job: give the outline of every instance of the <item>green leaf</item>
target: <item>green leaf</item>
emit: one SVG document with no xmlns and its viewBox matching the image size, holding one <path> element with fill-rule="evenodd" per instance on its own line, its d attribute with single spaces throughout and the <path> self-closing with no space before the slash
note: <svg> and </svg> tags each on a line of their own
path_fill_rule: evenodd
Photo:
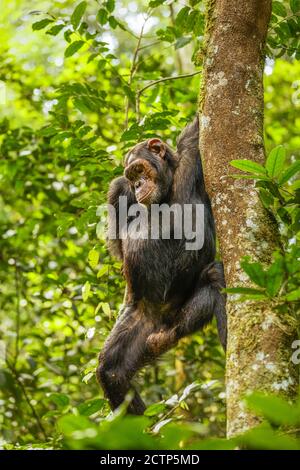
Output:
<svg viewBox="0 0 300 470">
<path fill-rule="evenodd" d="M 272 11 L 277 15 L 283 17 L 287 16 L 287 12 L 286 9 L 282 3 L 278 1 L 275 1 L 273 0 L 272 5 Z"/>
<path fill-rule="evenodd" d="M 274 198 L 272 194 L 266 189 L 262 188 L 260 188 L 259 192 L 260 198 L 265 208 L 270 209 L 268 208 L 274 204 Z"/>
<path fill-rule="evenodd" d="M 85 1 L 83 1 L 77 5 L 74 11 L 71 16 L 71 23 L 76 31 L 79 25 L 87 7 L 87 2 Z"/>
<path fill-rule="evenodd" d="M 184 26 L 184 24 L 188 17 L 188 15 L 191 9 L 187 6 L 186 6 L 182 8 L 177 15 L 175 21 L 176 26 L 180 29 L 182 30 Z"/>
<path fill-rule="evenodd" d="M 151 0 L 149 3 L 149 7 L 152 8 L 156 7 L 160 5 L 161 5 L 167 1 L 165 0 Z"/>
<path fill-rule="evenodd" d="M 156 35 L 163 41 L 165 41 L 171 43 L 173 42 L 176 37 L 176 32 L 174 28 L 169 26 L 165 29 L 160 29 L 156 31 Z"/>
<path fill-rule="evenodd" d="M 266 171 L 264 167 L 261 165 L 257 163 L 250 160 L 233 160 L 230 162 L 231 166 L 235 167 L 236 168 L 249 173 L 262 175 L 266 175 Z"/>
<path fill-rule="evenodd" d="M 91 286 L 89 282 L 90 281 L 86 281 L 86 282 L 82 288 L 82 295 L 83 301 L 87 301 L 90 295 L 91 290 Z"/>
<path fill-rule="evenodd" d="M 108 14 L 106 10 L 104 8 L 100 8 L 97 14 L 97 19 L 100 24 L 103 25 L 107 22 L 108 18 Z"/>
<path fill-rule="evenodd" d="M 105 4 L 105 5 L 107 9 L 110 13 L 115 9 L 115 0 L 107 0 Z"/>
<path fill-rule="evenodd" d="M 132 125 L 128 130 L 124 131 L 124 132 L 121 136 L 121 142 L 128 141 L 136 140 L 139 138 L 140 134 L 140 130 L 137 125 Z"/>
<path fill-rule="evenodd" d="M 231 439 L 219 438 L 210 438 L 208 439 L 204 439 L 197 441 L 197 440 L 192 442 L 191 445 L 187 445 L 187 449 L 200 450 L 233 450 L 237 448 L 237 444 L 235 440 Z"/>
<path fill-rule="evenodd" d="M 290 405 L 288 402 L 277 396 L 268 396 L 261 393 L 256 392 L 246 397 L 245 401 L 250 408 L 267 419 L 270 422 L 277 425 L 282 425 L 297 426 L 300 422 L 300 412 L 299 408 L 295 405 Z"/>
<path fill-rule="evenodd" d="M 158 403 L 150 405 L 145 411 L 144 414 L 146 416 L 152 417 L 150 416 L 157 416 L 164 411 L 168 407 L 163 403 Z"/>
<path fill-rule="evenodd" d="M 288 168 L 287 169 L 279 179 L 279 184 L 282 185 L 286 183 L 288 181 L 296 174 L 299 172 L 300 172 L 300 161 L 296 161 Z"/>
<path fill-rule="evenodd" d="M 198 18 L 199 18 L 201 14 L 200 11 L 196 10 L 192 10 L 189 14 L 186 21 L 185 26 L 185 31 L 190 32 L 192 32 L 196 23 L 198 23 Z"/>
<path fill-rule="evenodd" d="M 32 27 L 33 31 L 41 30 L 43 29 L 51 23 L 55 22 L 53 21 L 55 20 L 48 19 L 44 19 L 37 22 L 33 23 Z"/>
<path fill-rule="evenodd" d="M 287 294 L 284 298 L 288 301 L 295 301 L 300 300 L 300 288 L 297 289 L 292 291 Z"/>
<path fill-rule="evenodd" d="M 182 37 L 178 39 L 175 44 L 175 49 L 179 49 L 190 43 L 192 41 L 192 37 Z"/>
<path fill-rule="evenodd" d="M 298 442 L 294 439 L 281 433 L 278 433 L 272 429 L 270 425 L 263 423 L 263 424 L 237 437 L 236 439 L 240 444 L 243 448 L 257 450 L 299 450 L 300 447 Z"/>
<path fill-rule="evenodd" d="M 76 53 L 78 51 L 79 51 L 84 44 L 84 41 L 80 40 L 79 40 L 70 44 L 65 51 L 65 57 L 70 57 Z"/>
<path fill-rule="evenodd" d="M 272 150 L 268 156 L 265 167 L 266 167 L 267 172 L 270 177 L 276 177 L 282 172 L 284 165 L 286 156 L 286 152 L 284 147 L 282 146 L 278 146 L 273 149 Z"/>
<path fill-rule="evenodd" d="M 94 372 L 90 372 L 88 373 L 83 377 L 82 381 L 87 384 L 95 375 L 95 373 Z"/>
<path fill-rule="evenodd" d="M 89 251 L 88 257 L 88 261 L 91 268 L 94 269 L 97 267 L 99 260 L 100 255 L 98 251 L 94 249 L 93 249 Z"/>
<path fill-rule="evenodd" d="M 246 261 L 241 261 L 241 266 L 243 269 L 247 274 L 251 280 L 261 287 L 265 287 L 266 285 L 266 275 L 261 264 L 256 262 L 257 263 L 250 263 Z"/>
<path fill-rule="evenodd" d="M 48 30 L 47 29 L 46 34 L 53 35 L 51 36 L 56 36 L 61 30 L 62 32 L 62 30 L 65 26 L 65 24 L 57 24 L 59 25 L 55 25 Z"/>
<path fill-rule="evenodd" d="M 58 420 L 58 427 L 60 431 L 68 436 L 71 436 L 74 432 L 83 431 L 86 429 L 90 429 L 96 426 L 86 417 L 78 415 L 78 416 L 73 415 L 69 414 L 64 416 Z"/>
<path fill-rule="evenodd" d="M 80 404 L 77 408 L 78 410 L 80 415 L 86 416 L 90 416 L 101 410 L 105 405 L 106 401 L 103 399 L 92 399 Z"/>
<path fill-rule="evenodd" d="M 290 7 L 293 13 L 298 13 L 300 10 L 300 0 L 290 0 Z"/>
<path fill-rule="evenodd" d="M 284 275 L 284 268 L 282 259 L 279 259 L 272 263 L 272 264 L 269 268 L 266 274 L 267 274 L 267 278 L 266 289 L 268 294 L 272 297 L 273 297 L 278 293 L 283 281 Z"/>
<path fill-rule="evenodd" d="M 255 295 L 261 295 L 265 296 L 265 292 L 257 289 L 244 287 L 237 287 L 235 288 L 228 288 L 224 289 L 224 291 L 230 294 L 236 294 Z"/>
<path fill-rule="evenodd" d="M 63 408 L 69 404 L 69 398 L 66 394 L 60 393 L 52 393 L 48 398 L 48 400 L 52 402 L 59 408 Z"/>
<path fill-rule="evenodd" d="M 65 42 L 71 43 L 71 37 L 73 33 L 71 30 L 72 29 L 66 29 L 68 30 L 64 31 L 64 39 L 67 41 Z"/>
<path fill-rule="evenodd" d="M 291 34 L 290 28 L 289 27 L 287 23 L 288 22 L 282 22 L 276 30 L 281 38 L 281 39 L 285 40 L 290 38 Z"/>
<path fill-rule="evenodd" d="M 102 309 L 105 314 L 109 317 L 111 317 L 111 311 L 110 306 L 107 302 L 103 302 L 102 305 Z"/>
<path fill-rule="evenodd" d="M 42 136 L 52 136 L 57 134 L 58 132 L 59 131 L 55 128 L 51 126 L 49 126 L 42 128 L 39 132 L 39 134 Z"/>
<path fill-rule="evenodd" d="M 5 118 L 1 121 L 0 122 L 0 133 L 1 135 L 6 134 L 9 129 L 9 120 L 6 118 Z"/>
<path fill-rule="evenodd" d="M 196 13 L 198 13 L 194 23 L 193 31 L 195 36 L 200 36 L 204 34 L 205 22 L 204 14 L 199 11 Z"/>
<path fill-rule="evenodd" d="M 110 16 L 108 19 L 110 27 L 113 29 L 115 29 L 119 24 L 119 23 L 114 16 Z"/>
<path fill-rule="evenodd" d="M 73 217 L 65 216 L 64 218 L 59 220 L 60 223 L 57 229 L 57 232 L 58 236 L 63 236 L 66 231 L 74 222 L 74 221 Z"/>
</svg>

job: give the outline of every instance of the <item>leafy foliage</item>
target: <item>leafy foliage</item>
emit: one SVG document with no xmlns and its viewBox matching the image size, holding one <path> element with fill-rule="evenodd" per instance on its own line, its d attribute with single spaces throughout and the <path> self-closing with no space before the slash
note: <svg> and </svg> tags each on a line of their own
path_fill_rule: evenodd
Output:
<svg viewBox="0 0 300 470">
<path fill-rule="evenodd" d="M 263 398 L 249 400 L 249 405 L 270 422 L 237 441 L 225 440 L 224 357 L 216 339 L 215 326 L 182 341 L 176 350 L 165 355 L 154 369 L 146 369 L 143 374 L 144 399 L 151 404 L 142 418 L 123 417 L 126 405 L 112 418 L 95 381 L 97 354 L 113 324 L 122 301 L 123 283 L 120 264 L 108 255 L 102 235 L 105 222 L 99 207 L 104 203 L 109 180 L 121 173 L 123 155 L 136 140 L 161 135 L 172 146 L 181 129 L 195 112 L 199 79 L 192 62 L 200 64 L 205 19 L 203 1 L 190 1 L 185 4 L 164 1 L 118 2 L 118 9 L 113 0 L 84 2 L 35 0 L 29 4 L 23 0 L 2 4 L 0 27 L 1 37 L 0 52 L 1 56 L 0 85 L 5 84 L 6 100 L 0 107 L 0 217 L 1 223 L 0 280 L 1 284 L 0 325 L 0 442 L 4 448 L 45 448 L 104 449 L 124 448 L 131 449 L 178 448 L 180 442 L 187 448 L 235 448 L 238 444 L 248 448 L 295 448 L 299 443 L 283 433 L 299 423 L 289 417 L 291 406 Z M 244 177 L 254 179 L 265 207 L 275 216 L 281 228 L 284 250 L 274 254 L 274 262 L 270 269 L 245 259 L 243 266 L 254 285 L 249 295 L 275 299 L 279 308 L 295 309 L 299 296 L 298 238 L 299 208 L 297 204 L 299 185 L 297 180 L 299 148 L 298 81 L 299 1 L 274 2 L 272 23 L 267 46 L 269 72 L 265 78 L 267 148 L 272 149 L 265 167 L 239 161 L 235 166 L 245 172 Z"/>
<path fill-rule="evenodd" d="M 276 57 L 280 57 L 286 54 L 288 56 L 295 56 L 296 59 L 300 59 L 299 47 L 300 45 L 300 4 L 298 0 L 292 0 L 288 1 L 272 1 L 272 13 L 270 29 L 270 33 L 268 39 L 268 51 L 272 50 Z"/>
<path fill-rule="evenodd" d="M 299 308 L 300 292 L 299 288 L 300 278 L 300 267 L 298 261 L 300 255 L 299 240 L 300 221 L 299 190 L 299 181 L 295 178 L 299 176 L 300 162 L 296 161 L 286 168 L 286 152 L 284 146 L 277 146 L 270 151 L 264 166 L 248 160 L 235 160 L 231 162 L 232 166 L 248 173 L 249 175 L 236 176 L 255 180 L 263 205 L 277 221 L 281 234 L 282 246 L 273 255 L 273 263 L 267 268 L 257 262 L 253 263 L 247 258 L 240 264 L 250 279 L 257 286 L 253 288 L 238 287 L 227 289 L 227 293 L 245 295 L 249 298 L 267 298 L 272 299 L 277 303 L 277 308 L 283 311 L 287 309 L 297 315 Z"/>
</svg>

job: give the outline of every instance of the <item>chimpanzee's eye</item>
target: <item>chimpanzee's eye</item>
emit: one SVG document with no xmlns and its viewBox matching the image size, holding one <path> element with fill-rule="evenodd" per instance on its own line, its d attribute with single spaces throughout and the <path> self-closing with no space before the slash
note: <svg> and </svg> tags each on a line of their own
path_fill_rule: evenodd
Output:
<svg viewBox="0 0 300 470">
<path fill-rule="evenodd" d="M 135 182 L 134 185 L 136 189 L 140 187 L 142 183 L 141 182 L 140 180 L 139 180 Z"/>
</svg>

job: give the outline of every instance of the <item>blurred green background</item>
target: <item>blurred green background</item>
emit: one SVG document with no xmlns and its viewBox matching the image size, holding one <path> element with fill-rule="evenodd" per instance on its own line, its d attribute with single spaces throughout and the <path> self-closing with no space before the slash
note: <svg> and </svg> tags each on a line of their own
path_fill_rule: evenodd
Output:
<svg viewBox="0 0 300 470">
<path fill-rule="evenodd" d="M 196 111 L 201 74 L 162 82 L 141 91 L 148 83 L 163 78 L 202 72 L 199 58 L 204 32 L 204 4 L 200 1 L 87 1 L 2 0 L 0 18 L 0 214 L 1 236 L 0 261 L 0 442 L 3 448 L 143 448 L 197 446 L 234 447 L 236 443 L 208 439 L 225 437 L 224 354 L 219 346 L 214 324 L 192 337 L 182 340 L 177 348 L 164 355 L 154 367 L 147 368 L 135 379 L 149 408 L 144 418 L 123 418 L 124 409 L 111 421 L 105 420 L 110 411 L 94 379 L 97 355 L 114 322 L 122 300 L 124 285 L 119 263 L 110 257 L 101 236 L 106 221 L 96 215 L 97 207 L 105 202 L 109 181 L 122 172 L 122 158 L 128 148 L 139 139 L 159 135 L 173 145 L 179 132 Z M 300 147 L 300 64 L 297 57 L 300 31 L 299 2 L 273 2 L 275 6 L 268 42 L 265 75 L 265 134 L 267 151 L 282 143 L 286 150 L 286 167 L 296 161 Z M 264 435 L 269 445 L 292 447 L 299 445 L 285 437 L 277 444 L 273 428 L 268 424 Z M 251 447 L 264 446 L 258 437 L 249 437 L 245 445 Z"/>
</svg>

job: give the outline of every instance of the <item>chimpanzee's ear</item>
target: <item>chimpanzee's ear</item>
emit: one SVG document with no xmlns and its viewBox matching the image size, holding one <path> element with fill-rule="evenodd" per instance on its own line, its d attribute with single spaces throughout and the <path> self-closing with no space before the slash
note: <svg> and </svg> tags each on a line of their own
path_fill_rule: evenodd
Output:
<svg viewBox="0 0 300 470">
<path fill-rule="evenodd" d="M 151 140 L 150 138 L 147 145 L 149 150 L 153 153 L 160 156 L 162 158 L 164 158 L 166 153 L 166 146 L 160 139 L 156 138 L 152 138 Z"/>
</svg>

